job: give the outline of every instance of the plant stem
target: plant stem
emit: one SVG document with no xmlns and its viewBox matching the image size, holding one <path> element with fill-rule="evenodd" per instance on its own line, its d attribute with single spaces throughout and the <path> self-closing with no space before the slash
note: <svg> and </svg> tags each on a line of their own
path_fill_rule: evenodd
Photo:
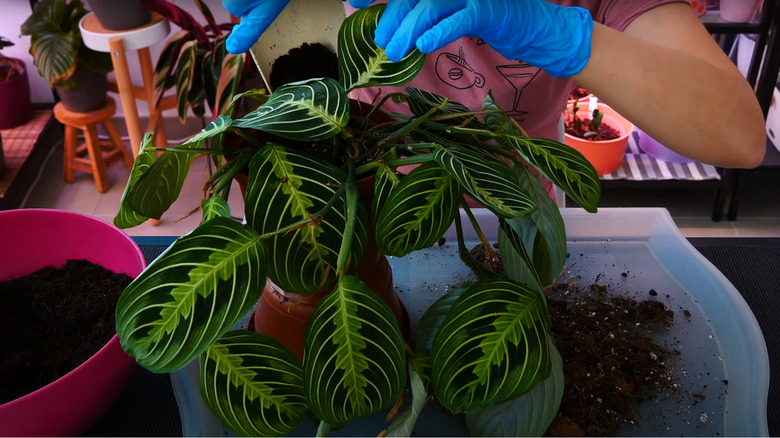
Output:
<svg viewBox="0 0 780 438">
<path fill-rule="evenodd" d="M 331 425 L 328 423 L 324 421 L 320 421 L 316 434 L 316 437 L 326 437 L 328 436 L 331 429 Z"/>
<path fill-rule="evenodd" d="M 357 184 L 355 182 L 355 164 L 353 159 L 348 159 L 349 169 L 346 184 L 346 200 L 347 210 L 346 212 L 347 218 L 337 261 L 337 275 L 339 278 L 343 276 L 348 266 L 348 262 L 352 253 L 352 245 L 358 208 L 359 196 Z"/>
<path fill-rule="evenodd" d="M 463 209 L 467 215 L 481 243 L 484 247 L 488 256 L 493 257 L 496 255 L 492 249 L 491 245 L 481 229 L 476 219 L 473 215 L 473 213 L 465 202 L 461 205 L 463 205 Z"/>
</svg>

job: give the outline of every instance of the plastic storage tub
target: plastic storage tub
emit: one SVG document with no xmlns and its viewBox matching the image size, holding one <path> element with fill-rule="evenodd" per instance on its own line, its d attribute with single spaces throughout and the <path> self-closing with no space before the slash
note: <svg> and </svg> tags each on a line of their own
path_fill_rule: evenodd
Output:
<svg viewBox="0 0 780 438">
<path fill-rule="evenodd" d="M 580 209 L 563 209 L 570 256 L 565 266 L 576 264 L 565 275 L 590 281 L 601 275 L 601 284 L 610 284 L 612 293 L 619 292 L 635 298 L 647 299 L 650 288 L 662 291 L 657 297 L 678 314 L 684 309 L 692 313 L 690 318 L 675 317 L 671 330 L 662 332 L 657 341 L 679 349 L 684 353 L 667 361 L 679 389 L 673 393 L 661 394 L 638 407 L 636 425 L 625 424 L 619 436 L 767 436 L 768 432 L 766 409 L 769 383 L 769 366 L 767 348 L 757 321 L 744 299 L 728 280 L 682 236 L 666 210 L 659 208 L 603 209 L 593 215 Z M 402 258 L 390 258 L 397 292 L 406 304 L 414 328 L 427 307 L 453 286 L 474 278 L 458 258 L 454 230 L 450 230 L 445 244 L 416 252 Z M 198 391 L 198 366 L 195 360 L 190 366 L 171 375 L 182 418 L 184 436 L 218 436 L 229 434 L 203 404 Z M 422 436 L 462 436 L 468 433 L 463 422 L 429 402 L 416 425 L 415 434 Z M 335 436 L 374 436 L 386 426 L 383 415 L 360 419 L 331 434 Z M 474 210 L 490 240 L 497 235 L 497 219 L 482 209 Z M 317 427 L 305 417 L 295 435 L 314 435 Z M 472 232 L 466 243 L 470 248 L 478 243 Z M 631 275 L 622 277 L 627 270 Z"/>
</svg>

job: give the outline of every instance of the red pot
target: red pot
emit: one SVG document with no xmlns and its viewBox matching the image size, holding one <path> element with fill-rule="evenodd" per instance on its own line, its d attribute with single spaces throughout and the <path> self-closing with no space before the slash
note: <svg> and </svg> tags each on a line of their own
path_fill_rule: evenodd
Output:
<svg viewBox="0 0 780 438">
<path fill-rule="evenodd" d="M 26 70 L 25 63 L 21 60 L 13 58 L 6 58 L 11 62 L 17 63 L 22 73 L 4 82 L 0 82 L 0 129 L 10 129 L 28 122 L 32 116 L 32 109 L 28 76 Z"/>
</svg>

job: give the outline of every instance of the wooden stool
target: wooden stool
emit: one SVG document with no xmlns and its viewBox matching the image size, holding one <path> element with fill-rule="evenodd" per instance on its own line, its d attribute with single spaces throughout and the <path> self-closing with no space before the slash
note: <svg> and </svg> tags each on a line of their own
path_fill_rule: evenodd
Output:
<svg viewBox="0 0 780 438">
<path fill-rule="evenodd" d="M 65 108 L 61 102 L 56 104 L 54 108 L 54 114 L 57 120 L 65 126 L 64 139 L 64 178 L 67 183 L 75 183 L 77 170 L 84 171 L 93 175 L 98 191 L 102 193 L 107 191 L 109 187 L 106 172 L 107 167 L 117 161 L 122 161 L 129 170 L 132 166 L 133 160 L 123 142 L 111 117 L 115 114 L 116 106 L 114 100 L 109 97 L 107 105 L 100 109 L 91 112 L 83 113 L 73 112 Z M 99 122 L 104 126 L 109 136 L 110 140 L 99 140 L 96 127 Z M 86 140 L 84 144 L 78 145 L 78 130 L 82 131 Z"/>
</svg>

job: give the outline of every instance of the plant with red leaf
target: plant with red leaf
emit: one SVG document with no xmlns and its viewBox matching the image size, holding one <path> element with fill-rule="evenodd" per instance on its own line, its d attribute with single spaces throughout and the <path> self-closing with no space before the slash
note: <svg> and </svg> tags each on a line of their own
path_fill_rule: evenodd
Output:
<svg viewBox="0 0 780 438">
<path fill-rule="evenodd" d="M 207 104 L 214 117 L 226 110 L 236 92 L 244 63 L 244 55 L 235 55 L 228 53 L 225 47 L 226 38 L 232 27 L 231 23 L 217 23 L 212 13 L 203 0 L 194 0 L 206 23 L 202 24 L 189 13 L 178 6 L 166 0 L 138 0 L 144 7 L 157 13 L 167 20 L 182 28 L 167 40 L 155 67 L 155 86 L 158 106 L 166 90 L 176 88 L 177 113 L 181 122 L 186 122 L 189 108 L 197 116 L 204 116 Z"/>
</svg>

